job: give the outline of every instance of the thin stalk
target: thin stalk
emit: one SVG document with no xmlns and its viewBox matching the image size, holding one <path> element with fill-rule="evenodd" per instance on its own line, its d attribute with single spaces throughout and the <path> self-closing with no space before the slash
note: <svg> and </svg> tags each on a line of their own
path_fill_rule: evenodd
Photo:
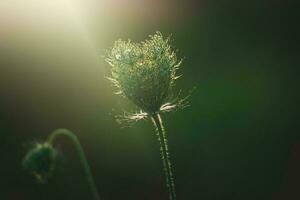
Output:
<svg viewBox="0 0 300 200">
<path fill-rule="evenodd" d="M 169 199 L 172 200 L 176 200 L 176 197 L 175 184 L 173 176 L 171 163 L 169 155 L 168 144 L 167 138 L 166 137 L 166 133 L 163 125 L 162 120 L 159 114 L 153 114 L 151 117 L 155 127 L 156 127 L 157 137 L 158 135 L 158 140 L 160 144 L 161 157 L 163 162 L 163 166 L 166 178 L 166 184 L 168 189 L 169 195 Z"/>
<path fill-rule="evenodd" d="M 49 144 L 53 145 L 56 139 L 60 136 L 66 136 L 71 139 L 74 143 L 81 163 L 82 163 L 86 177 L 92 193 L 94 197 L 94 200 L 100 200 L 100 198 L 91 173 L 90 167 L 87 161 L 85 154 L 81 145 L 76 135 L 72 132 L 66 129 L 57 129 L 51 133 L 47 140 Z"/>
</svg>

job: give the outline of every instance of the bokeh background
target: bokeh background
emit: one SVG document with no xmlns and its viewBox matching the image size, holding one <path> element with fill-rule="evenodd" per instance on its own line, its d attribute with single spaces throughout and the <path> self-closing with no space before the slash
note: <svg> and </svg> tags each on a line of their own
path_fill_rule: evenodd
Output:
<svg viewBox="0 0 300 200">
<path fill-rule="evenodd" d="M 46 185 L 38 185 L 33 178 L 22 169 L 21 162 L 23 156 L 34 141 L 43 141 L 52 130 L 62 127 L 70 129 L 77 134 L 85 150 L 101 195 L 107 200 L 125 199 L 132 200 L 167 200 L 158 143 L 150 120 L 140 122 L 129 128 L 123 128 L 115 122 L 114 116 L 123 112 L 137 110 L 130 102 L 114 94 L 111 84 L 105 77 L 109 75 L 109 66 L 103 61 L 103 56 L 117 38 L 130 39 L 139 42 L 159 29 L 166 36 L 172 34 L 173 44 L 184 59 L 180 73 L 184 75 L 177 82 L 176 89 L 186 95 L 194 88 L 190 101 L 190 108 L 164 115 L 176 180 L 178 200 L 279 200 L 300 199 L 300 183 L 299 96 L 299 26 L 300 14 L 297 1 L 264 0 L 244 1 L 218 1 L 122 0 L 0 0 L 0 177 L 0 200 L 39 200 L 92 199 L 72 143 L 66 139 L 62 139 L 56 144 L 61 153 L 60 164 L 51 180 Z"/>
</svg>

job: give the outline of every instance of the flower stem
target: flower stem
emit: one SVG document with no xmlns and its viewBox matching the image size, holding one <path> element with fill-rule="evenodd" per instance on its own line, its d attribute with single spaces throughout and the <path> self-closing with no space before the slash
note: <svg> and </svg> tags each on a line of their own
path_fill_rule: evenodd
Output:
<svg viewBox="0 0 300 200">
<path fill-rule="evenodd" d="M 157 132 L 158 140 L 160 144 L 161 157 L 163 162 L 163 167 L 165 172 L 166 180 L 166 184 L 168 189 L 169 195 L 169 199 L 172 200 L 176 200 L 175 184 L 173 176 L 170 158 L 169 156 L 168 143 L 166 136 L 166 132 L 165 132 L 161 117 L 160 116 L 159 114 L 153 114 L 151 117 Z"/>
<path fill-rule="evenodd" d="M 54 131 L 53 131 L 48 138 L 48 143 L 52 145 L 59 136 L 66 136 L 71 139 L 74 143 L 81 162 L 83 166 L 86 177 L 92 193 L 93 193 L 94 199 L 95 200 L 100 200 L 100 198 L 94 182 L 93 177 L 91 173 L 90 167 L 87 161 L 85 154 L 81 145 L 76 135 L 72 132 L 66 129 L 58 129 Z"/>
</svg>

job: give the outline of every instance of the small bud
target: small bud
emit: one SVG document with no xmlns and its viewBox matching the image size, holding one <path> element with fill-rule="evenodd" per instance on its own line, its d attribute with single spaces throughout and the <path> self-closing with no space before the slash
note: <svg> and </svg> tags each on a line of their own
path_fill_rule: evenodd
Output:
<svg viewBox="0 0 300 200">
<path fill-rule="evenodd" d="M 23 159 L 23 167 L 35 176 L 36 179 L 41 183 L 45 183 L 52 174 L 55 168 L 57 155 L 57 151 L 50 144 L 46 143 L 37 143 L 34 148 L 30 149 Z"/>
<path fill-rule="evenodd" d="M 149 114 L 158 113 L 167 100 L 170 95 L 173 84 L 174 86 L 174 81 L 178 78 L 176 72 L 181 62 L 177 58 L 169 43 L 169 38 L 165 39 L 160 32 L 156 32 L 154 35 L 150 35 L 148 39 L 140 43 L 134 43 L 130 41 L 125 41 L 119 40 L 115 42 L 114 46 L 109 53 L 106 60 L 112 67 L 111 71 L 112 73 L 111 78 L 109 78 L 118 89 L 118 93 L 125 96 L 144 111 Z"/>
</svg>

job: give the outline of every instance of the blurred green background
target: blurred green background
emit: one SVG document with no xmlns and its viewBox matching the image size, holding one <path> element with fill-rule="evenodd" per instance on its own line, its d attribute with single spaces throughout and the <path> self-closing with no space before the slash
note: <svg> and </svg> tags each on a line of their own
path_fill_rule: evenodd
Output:
<svg viewBox="0 0 300 200">
<path fill-rule="evenodd" d="M 109 75 L 109 68 L 102 57 L 116 39 L 131 39 L 138 42 L 158 30 L 165 35 L 172 34 L 173 44 L 184 59 L 180 73 L 184 75 L 178 80 L 176 88 L 186 94 L 196 86 L 190 100 L 190 107 L 184 110 L 163 115 L 165 122 L 175 174 L 178 200 L 263 200 L 300 199 L 299 186 L 300 177 L 299 100 L 299 26 L 300 14 L 297 1 L 214 1 L 128 0 L 124 1 L 112 0 L 43 0 L 14 1 L 2 0 L 0 6 L 0 200 L 6 200 L 91 199 L 82 169 L 71 142 L 63 138 L 57 145 L 61 153 L 60 164 L 53 177 L 46 185 L 38 185 L 33 178 L 21 168 L 21 159 L 34 141 L 43 141 L 52 130 L 62 127 L 70 129 L 77 134 L 85 150 L 101 195 L 107 200 L 123 199 L 134 200 L 166 200 L 167 196 L 157 140 L 150 120 L 140 122 L 129 128 L 122 128 L 115 121 L 114 116 L 125 111 L 136 111 L 135 107 L 125 99 L 113 94 L 114 89 L 105 77 Z"/>
</svg>

